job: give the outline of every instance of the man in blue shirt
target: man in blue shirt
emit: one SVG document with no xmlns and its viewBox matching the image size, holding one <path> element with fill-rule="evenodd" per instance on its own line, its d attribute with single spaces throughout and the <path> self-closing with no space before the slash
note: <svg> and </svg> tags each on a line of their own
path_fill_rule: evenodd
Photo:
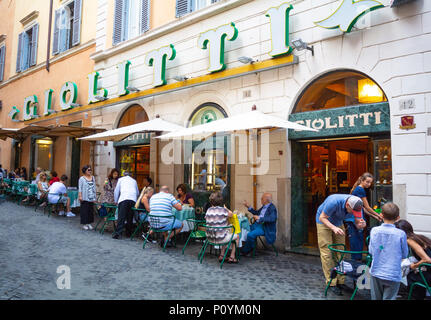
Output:
<svg viewBox="0 0 431 320">
<path fill-rule="evenodd" d="M 392 203 L 386 203 L 382 208 L 382 214 L 384 223 L 380 226 L 372 228 L 370 236 L 369 251 L 373 258 L 370 271 L 371 277 L 371 296 L 372 300 L 395 300 L 397 295 L 402 277 L 401 260 L 407 258 L 408 252 L 407 238 L 405 232 L 396 228 L 394 224 L 399 218 L 399 207 Z"/>
<path fill-rule="evenodd" d="M 271 245 L 275 242 L 276 238 L 276 230 L 277 210 L 275 206 L 272 202 L 272 195 L 269 193 L 264 193 L 261 198 L 262 207 L 257 211 L 254 209 L 245 201 L 243 203 L 252 214 L 255 221 L 250 227 L 251 231 L 247 234 L 247 238 L 245 243 L 241 250 L 241 255 L 247 255 L 254 248 L 256 240 L 258 236 L 265 236 L 266 242 Z"/>
<path fill-rule="evenodd" d="M 366 224 L 362 217 L 362 213 L 363 203 L 361 199 L 355 196 L 348 194 L 333 194 L 326 198 L 324 202 L 319 207 L 316 214 L 316 220 L 318 243 L 323 271 L 327 284 L 330 280 L 331 271 L 335 265 L 331 252 L 327 246 L 335 243 L 340 244 L 345 244 L 345 233 L 343 221 L 349 213 L 355 217 L 355 226 L 359 229 L 365 228 Z M 337 295 L 343 295 L 341 290 L 344 286 L 344 276 L 339 276 L 331 282 L 330 290 Z"/>
</svg>

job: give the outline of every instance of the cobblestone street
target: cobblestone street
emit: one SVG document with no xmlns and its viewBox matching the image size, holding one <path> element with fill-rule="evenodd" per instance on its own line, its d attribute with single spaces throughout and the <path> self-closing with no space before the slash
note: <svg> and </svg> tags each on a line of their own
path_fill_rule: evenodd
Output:
<svg viewBox="0 0 431 320">
<path fill-rule="evenodd" d="M 35 212 L 33 208 L 26 208 L 10 202 L 0 203 L 0 299 L 159 299 L 291 299 L 349 299 L 349 292 L 340 298 L 329 293 L 327 298 L 323 296 L 324 282 L 319 259 L 315 257 L 295 254 L 280 254 L 276 258 L 273 252 L 258 251 L 257 258 L 243 257 L 239 264 L 225 264 L 220 271 L 216 256 L 207 254 L 202 264 L 197 262 L 197 253 L 200 248 L 199 244 L 193 243 L 187 247 L 184 257 L 181 253 L 182 242 L 175 248 L 167 248 L 167 252 L 163 253 L 158 245 L 150 243 L 142 250 L 142 240 L 113 240 L 109 231 L 102 235 L 97 232 L 80 230 L 79 215 L 73 218 L 43 215 L 41 210 Z M 69 266 L 71 271 L 71 289 L 59 290 L 56 283 L 58 277 L 57 268 L 62 265 Z M 364 293 L 360 292 L 356 299 L 364 299 Z"/>
</svg>

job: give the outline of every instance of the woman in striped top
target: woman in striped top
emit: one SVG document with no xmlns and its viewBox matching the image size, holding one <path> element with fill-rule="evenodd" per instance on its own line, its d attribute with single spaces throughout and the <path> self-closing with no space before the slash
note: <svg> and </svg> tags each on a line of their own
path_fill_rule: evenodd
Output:
<svg viewBox="0 0 431 320">
<path fill-rule="evenodd" d="M 210 195 L 209 201 L 211 206 L 207 211 L 205 217 L 206 221 L 206 225 L 216 227 L 223 227 L 228 226 L 228 218 L 233 216 L 232 212 L 224 206 L 223 197 L 221 192 L 215 192 Z M 232 236 L 232 229 L 224 228 L 222 229 L 207 229 L 207 236 L 211 242 L 218 243 L 225 243 L 229 241 Z M 235 257 L 235 251 L 239 244 L 238 241 L 238 235 L 234 233 L 233 239 L 236 243 L 236 248 L 233 244 L 231 254 L 228 260 L 229 263 L 238 263 L 238 261 Z M 224 256 L 227 245 L 222 246 L 219 258 L 219 262 L 221 262 Z"/>
</svg>

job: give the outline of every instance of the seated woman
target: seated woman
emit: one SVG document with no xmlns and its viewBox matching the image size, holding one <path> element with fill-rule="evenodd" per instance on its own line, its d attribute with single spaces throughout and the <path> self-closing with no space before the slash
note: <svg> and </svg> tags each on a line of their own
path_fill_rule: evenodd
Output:
<svg viewBox="0 0 431 320">
<path fill-rule="evenodd" d="M 216 227 L 223 227 L 228 226 L 228 218 L 233 216 L 232 212 L 224 206 L 223 198 L 221 192 L 215 192 L 210 195 L 209 201 L 211 206 L 206 212 L 205 218 L 206 220 L 206 225 Z M 226 229 L 219 229 L 207 230 L 207 237 L 211 239 L 211 242 L 218 243 L 225 243 L 229 241 L 232 236 L 232 229 L 224 228 Z M 238 263 L 238 261 L 235 257 L 235 253 L 236 249 L 239 245 L 238 234 L 234 234 L 233 239 L 236 243 L 236 247 L 232 244 L 232 249 L 230 257 L 228 259 L 228 263 Z M 227 245 L 222 246 L 219 258 L 219 262 L 221 262 L 225 254 L 226 249 Z"/>
<path fill-rule="evenodd" d="M 407 236 L 407 244 L 412 250 L 413 256 L 419 261 L 416 263 L 412 263 L 410 266 L 410 271 L 407 276 L 408 288 L 415 282 L 423 282 L 423 281 L 418 270 L 419 265 L 423 263 L 431 263 L 431 240 L 425 236 L 416 234 L 414 233 L 412 225 L 408 221 L 404 220 L 400 220 L 395 222 L 395 226 L 399 229 L 403 230 Z M 413 289 L 412 294 L 413 299 L 418 300 L 424 300 L 426 293 L 426 289 L 420 286 L 416 285 Z M 427 267 L 426 271 L 422 272 L 428 284 L 431 284 L 431 267 Z"/>
<path fill-rule="evenodd" d="M 138 198 L 139 204 L 138 208 L 141 209 L 145 209 L 146 213 L 145 213 L 140 213 L 140 215 L 139 219 L 142 220 L 145 218 L 145 220 L 148 220 L 144 217 L 147 215 L 145 214 L 150 212 L 150 207 L 149 203 L 150 199 L 154 193 L 154 189 L 151 187 L 146 187 L 145 191 L 144 191 L 143 195 L 139 200 Z"/>
<path fill-rule="evenodd" d="M 37 197 L 38 200 L 44 200 L 47 198 L 47 196 L 49 185 L 47 181 L 47 176 L 45 172 L 41 172 L 39 176 L 40 177 L 38 182 L 37 185 L 38 188 Z M 46 205 L 45 201 L 44 201 L 45 205 Z"/>
<path fill-rule="evenodd" d="M 187 193 L 187 188 L 185 184 L 179 184 L 176 189 L 178 193 L 177 198 L 179 200 L 180 200 L 182 205 L 189 205 L 192 207 L 196 206 L 195 205 L 194 199 L 190 193 Z"/>
</svg>

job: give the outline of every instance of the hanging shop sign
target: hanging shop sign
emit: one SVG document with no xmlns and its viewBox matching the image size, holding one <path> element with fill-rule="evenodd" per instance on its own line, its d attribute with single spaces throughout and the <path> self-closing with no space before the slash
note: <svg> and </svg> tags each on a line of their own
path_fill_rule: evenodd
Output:
<svg viewBox="0 0 431 320">
<path fill-rule="evenodd" d="M 338 108 L 291 114 L 288 120 L 319 130 L 319 132 L 305 131 L 289 130 L 289 139 L 297 139 L 355 135 L 365 135 L 386 132 L 390 132 L 390 123 L 389 104 L 385 103 L 372 104 L 355 106 Z"/>
<path fill-rule="evenodd" d="M 234 23 L 232 22 L 201 33 L 198 37 L 197 47 L 208 52 L 209 61 L 208 73 L 216 73 L 226 69 L 225 58 L 225 47 L 226 41 L 235 41 L 239 36 L 239 32 Z M 289 38 L 290 13 L 293 8 L 292 4 L 284 3 L 279 6 L 268 9 L 265 13 L 270 22 L 271 50 L 268 54 L 274 58 L 291 54 L 292 50 Z M 315 23 L 319 26 L 326 28 L 339 28 L 343 31 L 350 32 L 353 26 L 360 17 L 370 11 L 383 7 L 380 2 L 373 0 L 344 0 L 340 6 L 330 17 Z M 145 57 L 145 65 L 153 68 L 153 75 L 152 88 L 166 85 L 166 70 L 168 61 L 173 61 L 178 55 L 173 44 L 169 44 L 158 49 L 148 52 Z M 108 99 L 108 91 L 99 85 L 100 74 L 96 71 L 88 74 L 88 105 Z M 68 81 L 62 87 L 59 94 L 61 111 L 65 111 L 80 106 L 77 102 L 78 88 L 74 82 Z M 129 94 L 129 73 L 131 62 L 125 61 L 117 65 L 118 77 L 118 87 L 117 96 L 121 97 Z M 24 103 L 23 121 L 31 120 L 39 117 L 38 112 L 38 99 L 35 94 L 25 98 Z M 43 117 L 55 113 L 52 104 L 53 90 L 48 88 L 45 92 L 45 100 Z M 15 121 L 19 121 L 17 117 L 20 111 L 15 105 L 8 115 Z"/>
<path fill-rule="evenodd" d="M 150 144 L 151 133 L 136 133 L 121 141 L 115 142 L 113 144 L 114 147 L 128 146 L 135 145 L 145 145 Z"/>
</svg>

